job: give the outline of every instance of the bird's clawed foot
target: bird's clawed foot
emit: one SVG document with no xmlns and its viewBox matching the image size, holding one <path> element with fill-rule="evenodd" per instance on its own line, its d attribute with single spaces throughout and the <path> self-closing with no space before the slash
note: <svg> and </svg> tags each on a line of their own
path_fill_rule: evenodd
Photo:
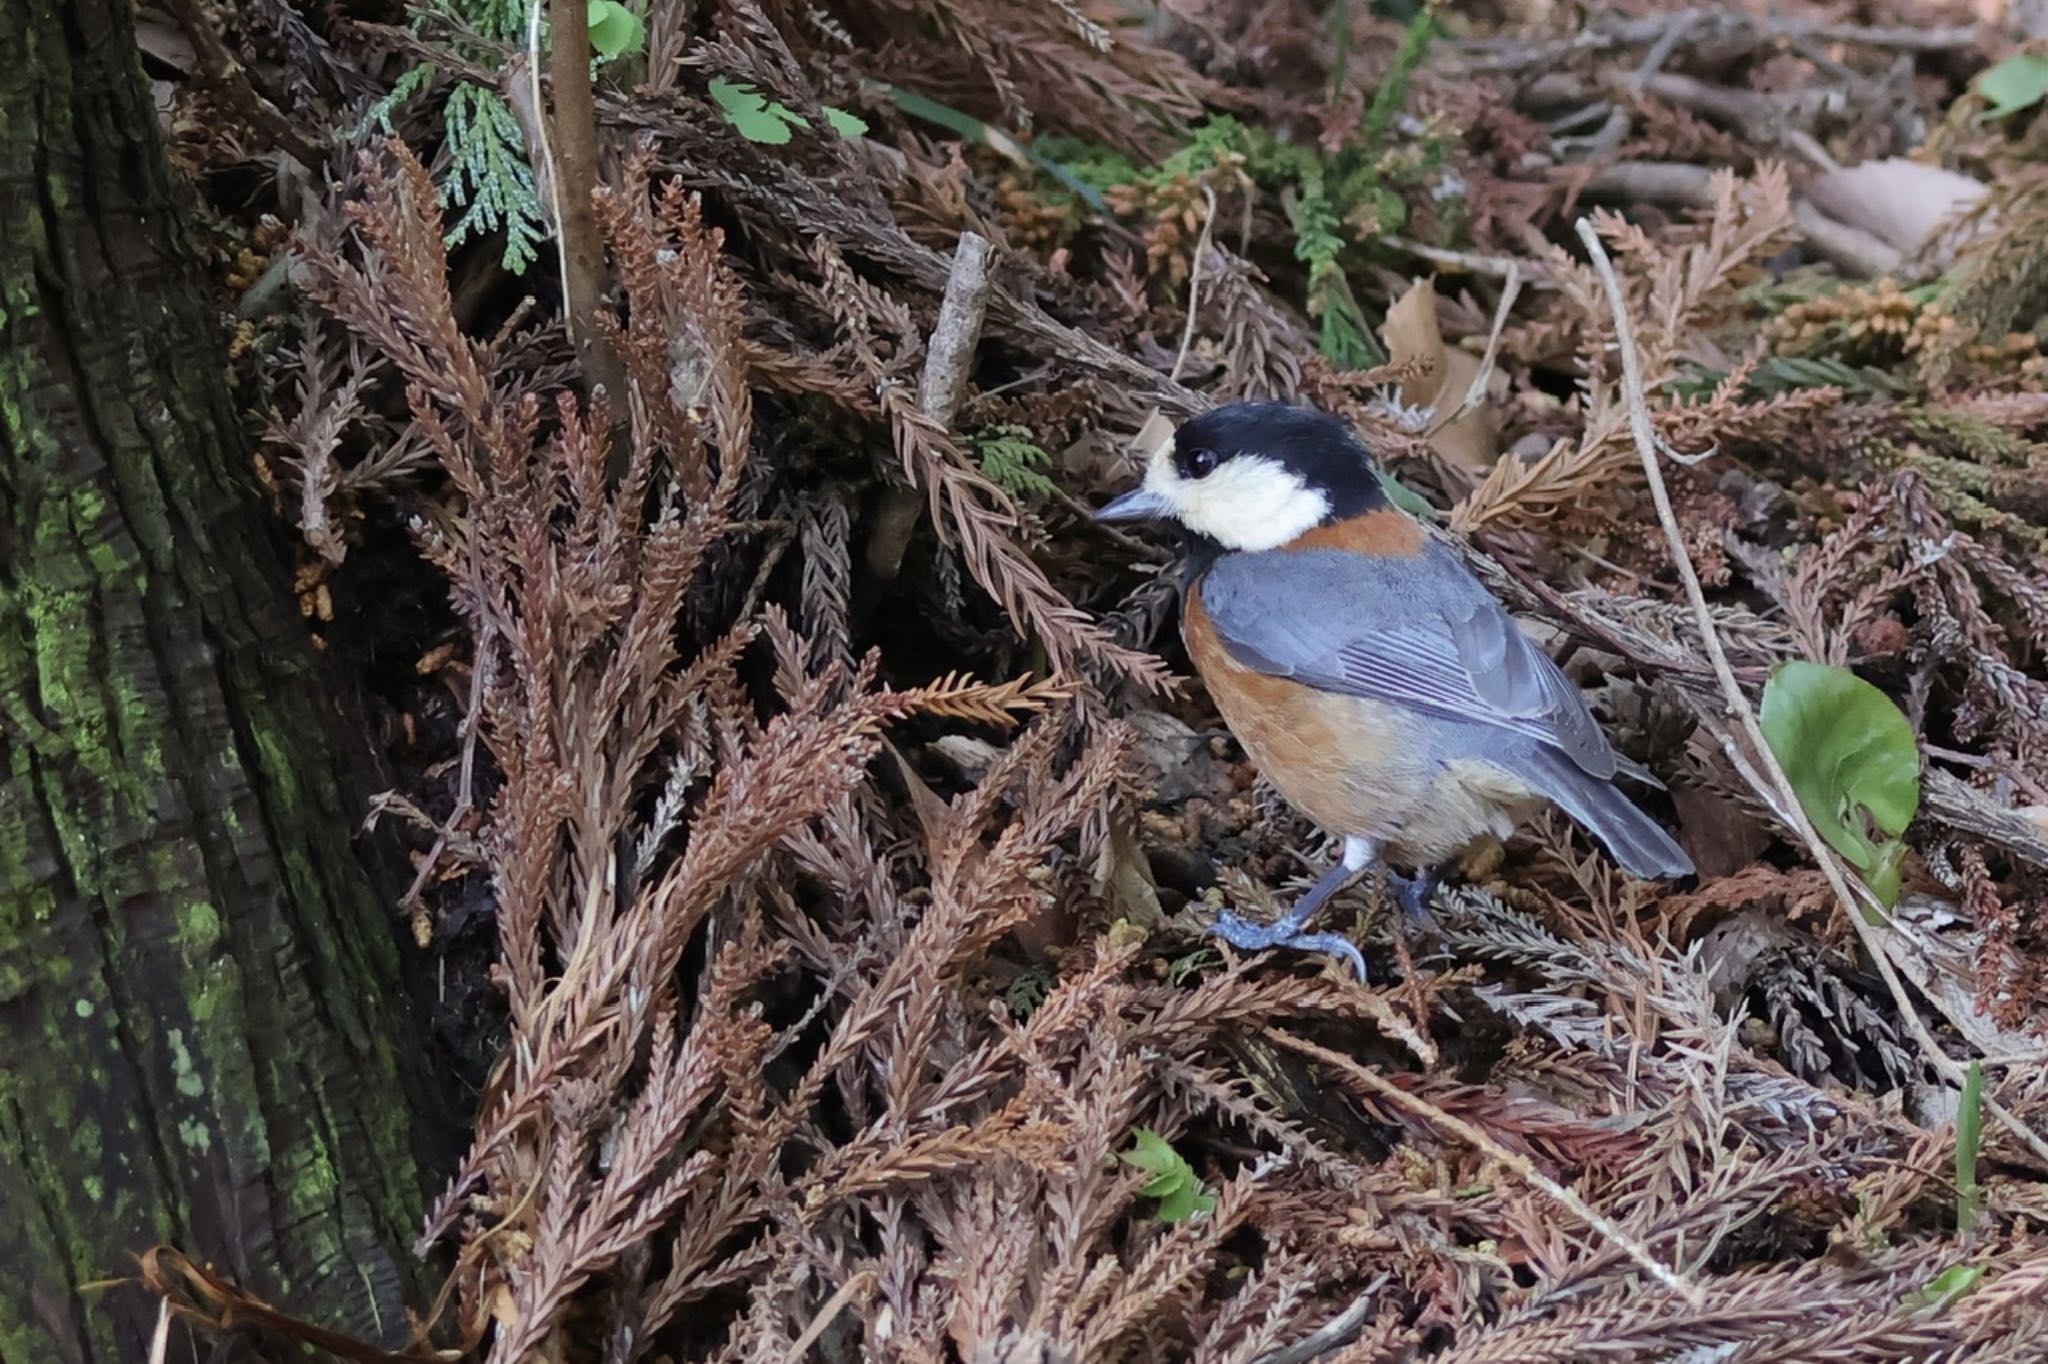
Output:
<svg viewBox="0 0 2048 1364">
<path fill-rule="evenodd" d="M 1221 912 L 1211 926 L 1211 932 L 1242 951 L 1257 951 L 1277 947 L 1326 953 L 1348 961 L 1362 984 L 1369 981 L 1364 957 L 1357 946 L 1336 932 L 1306 932 L 1306 924 L 1325 901 L 1373 864 L 1377 851 L 1371 843 L 1357 839 L 1346 839 L 1343 857 L 1294 903 L 1284 916 L 1268 925 L 1255 924 L 1229 911 Z"/>
<path fill-rule="evenodd" d="M 1434 868 L 1422 868 L 1413 877 L 1405 877 L 1389 869 L 1388 874 L 1389 888 L 1412 930 L 1432 938 L 1441 938 L 1441 931 L 1430 908 L 1430 902 L 1442 879 L 1441 871 Z"/>
<path fill-rule="evenodd" d="M 1370 981 L 1360 948 L 1336 932 L 1307 932 L 1307 923 L 1326 900 L 1372 864 L 1371 848 L 1347 844 L 1345 857 L 1333 867 L 1280 918 L 1267 925 L 1255 923 L 1227 910 L 1219 914 L 1211 926 L 1213 934 L 1246 953 L 1274 948 L 1321 952 L 1349 962 L 1361 983 Z M 1411 931 L 1440 941 L 1442 934 L 1429 905 L 1442 878 L 1439 870 L 1425 867 L 1410 877 L 1388 870 L 1388 886 Z"/>
<path fill-rule="evenodd" d="M 1348 961 L 1362 984 L 1369 982 L 1366 964 L 1358 947 L 1336 932 L 1307 932 L 1302 926 L 1308 916 L 1299 916 L 1296 910 L 1270 924 L 1256 924 L 1229 911 L 1222 911 L 1211 925 L 1211 932 L 1242 951 L 1257 951 L 1275 947 L 1326 953 Z"/>
</svg>

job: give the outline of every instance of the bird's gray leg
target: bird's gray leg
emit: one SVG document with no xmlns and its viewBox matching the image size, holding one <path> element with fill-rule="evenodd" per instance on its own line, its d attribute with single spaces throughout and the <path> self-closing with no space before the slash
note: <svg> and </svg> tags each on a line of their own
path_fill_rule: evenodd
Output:
<svg viewBox="0 0 2048 1364">
<path fill-rule="evenodd" d="M 1442 869 L 1435 867 L 1419 868 L 1413 877 L 1404 877 L 1390 870 L 1387 876 L 1396 902 L 1404 912 L 1412 926 L 1418 930 L 1441 936 L 1429 907 L 1434 894 L 1442 880 Z"/>
<path fill-rule="evenodd" d="M 1375 864 L 1378 856 L 1377 846 L 1368 839 L 1346 837 L 1341 859 L 1299 898 L 1283 917 L 1267 925 L 1254 924 L 1228 911 L 1219 914 L 1210 931 L 1240 950 L 1253 951 L 1276 947 L 1325 952 L 1347 959 L 1363 983 L 1368 979 L 1364 960 L 1356 945 L 1335 932 L 1308 933 L 1303 929 L 1323 903 Z"/>
</svg>

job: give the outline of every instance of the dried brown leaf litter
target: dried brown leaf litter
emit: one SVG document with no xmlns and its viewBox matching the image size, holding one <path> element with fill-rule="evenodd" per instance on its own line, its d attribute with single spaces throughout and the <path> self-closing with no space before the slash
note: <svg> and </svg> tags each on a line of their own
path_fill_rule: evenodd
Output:
<svg viewBox="0 0 2048 1364">
<path fill-rule="evenodd" d="M 526 46 L 481 24 L 322 25 L 252 74 L 283 107 L 326 119 L 430 58 L 420 89 L 302 179 L 292 307 L 264 313 L 241 366 L 267 397 L 264 475 L 305 536 L 308 594 L 392 593 L 408 614 L 311 613 L 331 645 L 387 703 L 401 785 L 385 803 L 419 853 L 408 914 L 444 982 L 436 1042 L 478 1087 L 471 1139 L 420 1237 L 450 1275 L 421 1339 L 480 1360 L 2032 1360 L 2048 1332 L 2048 1010 L 2048 406 L 2037 326 L 2048 307 L 2039 110 L 1986 121 L 1969 81 L 2016 42 L 2004 19 L 1897 5 L 1807 5 L 1794 14 L 1501 5 L 1409 23 L 1368 5 L 656 4 L 645 7 L 646 49 L 597 68 L 602 303 L 587 322 L 624 375 L 593 394 L 567 330 L 552 256 L 518 276 L 488 233 L 448 247 L 450 172 L 481 134 L 461 113 Z M 1218 903 L 1281 898 L 1326 854 L 1246 769 L 1176 652 L 1168 547 L 1087 522 L 1157 421 L 1247 395 L 1309 401 L 1349 415 L 1590 693 L 1618 743 L 1671 788 L 1654 806 L 1704 868 L 1694 887 L 1631 883 L 1559 821 L 1529 830 L 1438 901 L 1444 941 L 1407 939 L 1370 885 L 1339 901 L 1382 982 L 1368 991 L 1297 959 L 1233 960 L 1200 930 Z M 1743 712 L 1785 658 L 1848 665 L 1896 699 L 1923 740 L 1927 786 L 1897 913 L 1874 925 L 1774 779 Z M 1956 1077 L 1984 1064 L 1983 1214 L 1957 1232 Z M 1156 1132 L 1201 1184 L 1200 1211 L 1174 1218 L 1127 1154 Z M 228 1287 L 167 1258 L 156 1278 L 191 1314 L 232 1317 Z M 186 123 L 179 151 L 200 167 L 242 156 Z M 1612 265 L 1611 287 L 1572 225 L 1583 215 Z M 783 141 L 733 115 L 738 84 Z"/>
</svg>

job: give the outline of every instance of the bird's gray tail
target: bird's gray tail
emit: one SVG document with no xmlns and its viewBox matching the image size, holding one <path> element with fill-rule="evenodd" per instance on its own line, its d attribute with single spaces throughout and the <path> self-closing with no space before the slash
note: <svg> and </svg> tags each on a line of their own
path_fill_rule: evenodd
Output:
<svg viewBox="0 0 2048 1364">
<path fill-rule="evenodd" d="M 1527 758 L 1525 773 L 1533 778 L 1539 790 L 1600 840 L 1619 865 L 1633 876 L 1645 879 L 1673 878 L 1694 873 L 1694 864 L 1677 842 L 1610 780 L 1589 775 L 1566 756 L 1541 747 Z"/>
</svg>

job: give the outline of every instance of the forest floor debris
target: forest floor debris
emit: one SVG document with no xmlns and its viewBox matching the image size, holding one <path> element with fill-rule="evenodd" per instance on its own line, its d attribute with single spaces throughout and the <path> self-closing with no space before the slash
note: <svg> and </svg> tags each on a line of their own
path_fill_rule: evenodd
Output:
<svg viewBox="0 0 2048 1364">
<path fill-rule="evenodd" d="M 303 535 L 302 600 L 334 662 L 380 699 L 398 787 L 379 814 L 418 846 L 419 879 L 399 912 L 444 972 L 434 1044 L 479 1092 L 473 1145 L 421 1238 L 453 1267 L 433 1338 L 483 1360 L 2037 1360 L 2048 1331 L 2048 352 L 2048 67 L 2024 6 L 1820 1 L 1787 7 L 1007 2 L 593 3 L 577 28 L 600 54 L 586 104 L 524 4 L 313 13 L 234 1 L 144 28 L 176 154 L 204 191 L 265 485 Z M 1087 519 L 1164 421 L 1247 396 L 1312 402 L 1354 420 L 1400 485 L 1584 682 L 1619 745 L 1669 786 L 1657 807 L 1701 867 L 1695 886 L 1631 883 L 1560 819 L 1529 830 L 1439 897 L 1444 942 L 1408 942 L 1371 884 L 1337 902 L 1376 968 L 1371 989 L 1300 959 L 1237 959 L 1202 930 L 1220 904 L 1267 908 L 1329 852 L 1247 769 L 1177 652 L 1168 547 Z M 1762 683 L 1788 658 L 1852 668 L 1904 711 L 1925 766 L 1888 910 L 1790 787 L 1753 713 Z M 158 1278 L 187 1315 L 217 1320 L 230 1289 L 191 1266 Z M 601 184 L 591 223 L 553 206 L 574 179 Z"/>
</svg>

